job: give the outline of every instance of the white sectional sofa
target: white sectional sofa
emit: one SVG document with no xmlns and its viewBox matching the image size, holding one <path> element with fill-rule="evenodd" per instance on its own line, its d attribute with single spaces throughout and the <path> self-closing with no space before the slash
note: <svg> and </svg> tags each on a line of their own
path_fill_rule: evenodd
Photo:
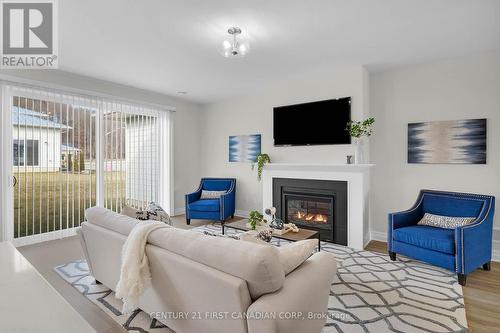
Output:
<svg viewBox="0 0 500 333">
<path fill-rule="evenodd" d="M 320 332 L 326 320 L 322 313 L 326 313 L 330 287 L 336 270 L 336 261 L 332 254 L 324 252 L 315 253 L 293 271 L 285 276 L 276 247 L 220 237 L 209 236 L 196 232 L 169 227 L 156 230 L 149 235 L 146 251 L 149 261 L 152 278 L 151 286 L 140 299 L 140 308 L 148 314 L 153 313 L 156 318 L 178 333 L 245 333 L 285 333 Z M 114 290 L 119 279 L 122 247 L 127 236 L 138 221 L 102 208 L 87 209 L 87 220 L 78 232 L 91 273 L 101 283 Z M 320 318 L 306 319 L 311 313 Z"/>
</svg>

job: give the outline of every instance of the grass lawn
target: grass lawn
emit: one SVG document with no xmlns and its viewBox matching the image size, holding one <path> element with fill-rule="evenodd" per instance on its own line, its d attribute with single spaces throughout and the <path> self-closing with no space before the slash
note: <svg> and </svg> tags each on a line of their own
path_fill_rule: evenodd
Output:
<svg viewBox="0 0 500 333">
<path fill-rule="evenodd" d="M 14 188 L 14 238 L 79 226 L 83 220 L 85 209 L 96 204 L 96 177 L 95 173 L 76 173 L 62 171 L 60 172 L 39 172 L 13 173 L 18 182 Z M 116 201 L 125 203 L 125 172 L 105 172 L 105 188 L 109 188 L 108 193 L 104 193 L 108 203 L 108 208 L 118 211 L 120 204 L 116 205 Z"/>
</svg>

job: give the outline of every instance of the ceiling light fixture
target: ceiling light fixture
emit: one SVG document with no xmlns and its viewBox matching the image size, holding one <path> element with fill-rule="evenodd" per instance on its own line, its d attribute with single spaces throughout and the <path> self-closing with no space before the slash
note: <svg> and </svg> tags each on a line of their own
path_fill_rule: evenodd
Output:
<svg viewBox="0 0 500 333">
<path fill-rule="evenodd" d="M 228 34 L 232 37 L 223 41 L 221 50 L 220 51 L 223 56 L 227 58 L 233 58 L 244 57 L 249 53 L 250 49 L 248 41 L 243 40 L 240 35 L 240 40 L 236 37 L 241 34 L 242 30 L 238 27 L 232 27 L 228 29 Z"/>
</svg>

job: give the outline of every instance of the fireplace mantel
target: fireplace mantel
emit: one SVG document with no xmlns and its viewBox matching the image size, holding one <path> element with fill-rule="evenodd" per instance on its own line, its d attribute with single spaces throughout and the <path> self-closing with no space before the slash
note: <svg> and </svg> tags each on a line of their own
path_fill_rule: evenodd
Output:
<svg viewBox="0 0 500 333">
<path fill-rule="evenodd" d="M 336 171 L 359 172 L 364 172 L 375 166 L 375 164 L 302 164 L 280 163 L 272 163 L 265 165 L 264 170 L 285 170 L 318 171 Z"/>
<path fill-rule="evenodd" d="M 277 163 L 270 163 L 264 167 L 262 178 L 263 190 L 263 209 L 273 206 L 273 178 L 315 179 L 322 180 L 333 180 L 346 181 L 348 184 L 348 246 L 358 249 L 363 249 L 365 244 L 369 241 L 369 205 L 370 169 L 375 166 L 372 164 L 354 164 L 350 165 L 346 164 L 299 164 Z"/>
</svg>

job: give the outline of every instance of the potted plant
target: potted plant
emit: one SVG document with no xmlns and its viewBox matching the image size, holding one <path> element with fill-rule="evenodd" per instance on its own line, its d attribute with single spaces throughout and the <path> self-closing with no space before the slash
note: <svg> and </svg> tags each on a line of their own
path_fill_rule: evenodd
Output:
<svg viewBox="0 0 500 333">
<path fill-rule="evenodd" d="M 252 170 L 254 169 L 255 165 L 256 163 L 257 165 L 257 177 L 259 181 L 261 181 L 262 173 L 264 165 L 271 162 L 270 158 L 268 154 L 260 153 L 262 154 L 257 155 L 256 161 L 253 165 L 252 163 Z"/>
<path fill-rule="evenodd" d="M 371 136 L 373 129 L 372 127 L 375 121 L 374 117 L 371 117 L 361 121 L 350 121 L 347 125 L 346 129 L 352 138 L 354 138 L 355 150 L 355 163 L 360 164 L 364 163 L 363 149 L 364 141 L 364 137 L 368 137 Z"/>
<path fill-rule="evenodd" d="M 263 222 L 263 214 L 262 214 L 258 211 L 254 211 L 256 210 L 249 212 L 248 222 L 249 226 L 253 229 L 251 230 L 255 230 L 257 226 L 260 226 Z"/>
</svg>

